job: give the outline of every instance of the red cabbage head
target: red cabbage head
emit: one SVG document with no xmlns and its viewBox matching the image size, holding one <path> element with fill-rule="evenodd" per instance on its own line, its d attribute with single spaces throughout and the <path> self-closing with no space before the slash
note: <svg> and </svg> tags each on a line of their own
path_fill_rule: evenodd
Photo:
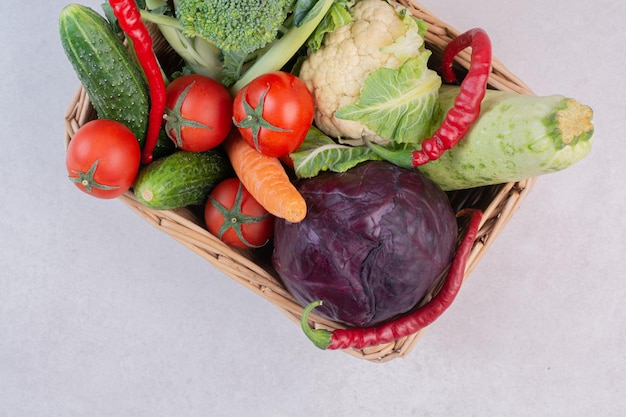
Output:
<svg viewBox="0 0 626 417">
<path fill-rule="evenodd" d="M 352 326 L 363 327 L 379 324 L 411 310 L 424 296 L 437 279 L 444 273 L 453 258 L 458 227 L 454 213 L 447 196 L 435 183 L 416 170 L 405 169 L 386 162 L 372 161 L 360 164 L 344 173 L 325 172 L 313 178 L 299 181 L 296 186 L 307 202 L 307 217 L 300 223 L 291 223 L 277 218 L 275 225 L 273 264 L 286 288 L 303 307 L 316 300 L 322 300 L 324 304 L 315 310 L 320 315 Z"/>
</svg>

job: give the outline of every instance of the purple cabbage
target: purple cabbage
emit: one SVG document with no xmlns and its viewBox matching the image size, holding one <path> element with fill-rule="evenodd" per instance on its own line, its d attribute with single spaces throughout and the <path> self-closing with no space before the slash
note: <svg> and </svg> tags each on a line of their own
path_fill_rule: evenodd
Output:
<svg viewBox="0 0 626 417">
<path fill-rule="evenodd" d="M 324 304 L 315 310 L 321 316 L 353 326 L 364 327 L 378 324 L 410 310 L 419 302 L 446 269 L 454 255 L 457 230 L 456 218 L 446 194 L 434 183 L 417 170 L 402 169 L 388 162 L 364 162 L 344 173 L 324 172 L 313 178 L 300 181 L 297 187 L 307 202 L 307 216 L 301 223 L 291 223 L 277 218 L 275 225 L 273 264 L 286 288 L 303 307 L 316 300 L 322 300 Z"/>
</svg>

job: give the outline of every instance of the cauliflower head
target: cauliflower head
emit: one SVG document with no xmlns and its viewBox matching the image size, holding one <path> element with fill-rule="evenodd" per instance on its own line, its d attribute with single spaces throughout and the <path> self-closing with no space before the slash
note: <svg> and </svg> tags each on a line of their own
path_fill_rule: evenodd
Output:
<svg viewBox="0 0 626 417">
<path fill-rule="evenodd" d="M 319 50 L 310 53 L 302 65 L 299 76 L 306 84 L 313 95 L 316 103 L 315 121 L 318 128 L 328 135 L 339 139 L 341 143 L 356 145 L 363 144 L 363 138 L 383 145 L 389 142 L 390 138 L 383 137 L 360 121 L 337 118 L 335 112 L 342 107 L 356 103 L 359 99 L 366 79 L 372 72 L 384 68 L 397 70 L 410 58 L 424 53 L 424 42 L 415 19 L 401 5 L 393 5 L 384 0 L 359 0 L 350 10 L 353 20 L 326 34 Z"/>
</svg>

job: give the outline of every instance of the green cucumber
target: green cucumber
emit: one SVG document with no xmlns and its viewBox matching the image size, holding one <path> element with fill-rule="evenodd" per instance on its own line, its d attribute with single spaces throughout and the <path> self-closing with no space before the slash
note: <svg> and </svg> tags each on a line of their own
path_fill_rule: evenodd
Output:
<svg viewBox="0 0 626 417">
<path fill-rule="evenodd" d="M 217 183 L 232 174 L 230 164 L 227 157 L 222 153 L 215 150 L 211 150 L 204 152 L 189 152 L 181 150 L 155 161 L 141 169 L 134 183 L 134 194 L 138 201 L 148 207 L 158 210 L 168 210 L 187 206 L 204 204 L 210 192 Z"/>
<path fill-rule="evenodd" d="M 60 38 L 64 50 L 99 117 L 118 121 L 130 128 L 143 146 L 148 121 L 149 105 L 149 92 L 147 83 L 141 70 L 119 36 L 115 32 L 107 20 L 89 7 L 77 4 L 71 4 L 62 9 L 59 21 Z"/>
<path fill-rule="evenodd" d="M 63 48 L 90 100 L 99 118 L 115 120 L 124 124 L 133 132 L 142 147 L 145 141 L 150 105 L 150 96 L 148 85 L 142 70 L 119 36 L 105 18 L 89 7 L 78 4 L 69 4 L 61 10 L 59 21 L 60 40 Z M 171 153 L 175 146 L 163 132 L 155 149 L 155 158 Z"/>
<path fill-rule="evenodd" d="M 489 90 L 482 102 L 480 116 L 457 146 L 445 152 L 440 158 L 418 167 L 422 172 L 446 190 L 455 190 L 516 181 L 563 170 L 585 157 L 591 150 L 594 128 L 592 120 L 593 113 L 590 107 L 561 95 L 533 96 L 501 91 Z M 442 86 L 439 95 L 443 115 L 451 107 L 458 91 L 457 87 Z"/>
</svg>

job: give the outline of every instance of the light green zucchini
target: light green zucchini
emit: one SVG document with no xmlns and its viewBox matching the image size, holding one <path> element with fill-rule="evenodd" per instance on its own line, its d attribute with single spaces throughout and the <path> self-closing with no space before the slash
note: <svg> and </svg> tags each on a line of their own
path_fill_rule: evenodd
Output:
<svg viewBox="0 0 626 417">
<path fill-rule="evenodd" d="M 558 95 L 539 97 L 489 89 L 481 106 L 481 114 L 467 134 L 456 147 L 446 152 L 438 159 L 418 168 L 445 190 L 464 189 L 521 180 L 565 169 L 583 158 L 590 152 L 594 128 L 592 120 L 593 113 L 591 108 L 573 99 Z M 439 97 L 444 113 L 451 107 L 458 91 L 457 87 L 441 86 Z"/>
</svg>

